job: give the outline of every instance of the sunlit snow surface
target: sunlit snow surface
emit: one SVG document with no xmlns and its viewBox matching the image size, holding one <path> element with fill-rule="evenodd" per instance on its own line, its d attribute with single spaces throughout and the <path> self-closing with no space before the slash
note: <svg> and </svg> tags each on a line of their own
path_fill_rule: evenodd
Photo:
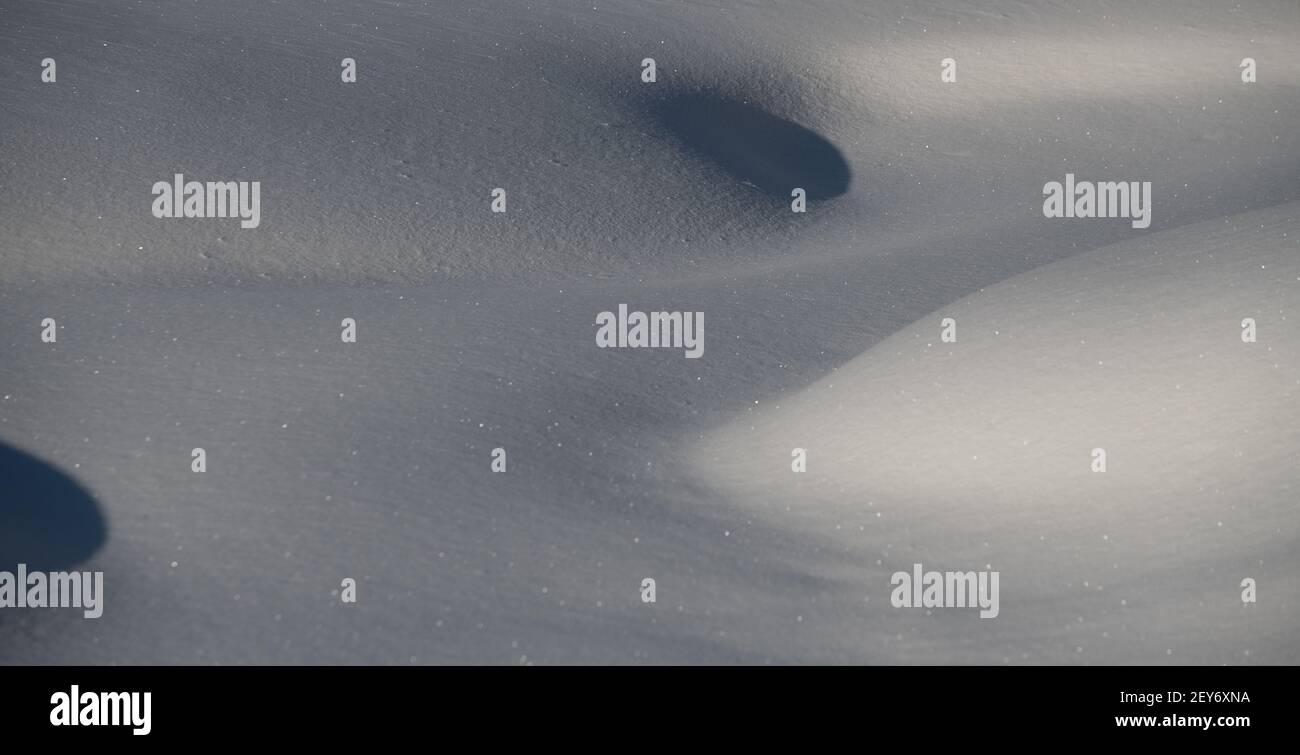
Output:
<svg viewBox="0 0 1300 755">
<path fill-rule="evenodd" d="M 1300 663 L 1300 330 L 1300 7 L 1293 2 L 1008 2 L 520 3 L 6 2 L 0 18 L 0 571 L 25 563 L 105 572 L 104 617 L 44 609 L 0 609 L 0 663 Z M 150 185 L 180 172 L 197 180 L 261 180 L 262 226 L 242 231 L 235 220 L 160 220 L 150 216 Z M 1042 185 L 1070 172 L 1086 179 L 1153 182 L 1153 224 L 1042 217 Z M 1001 613 L 892 608 L 889 575 L 917 563 L 939 570 L 999 570 Z M 618 307 L 706 312 L 705 354 L 596 348 L 594 317 Z M 809 212 L 793 215 L 784 183 L 808 188 Z M 510 192 L 505 216 L 488 211 L 493 187 Z M 339 342 L 341 318 L 357 319 L 358 343 Z M 340 83 L 341 58 L 357 59 L 357 83 Z M 808 472 L 791 472 L 791 448 L 808 449 Z M 42 58 L 57 59 L 58 82 L 40 83 Z M 340 581 L 357 579 L 358 603 L 340 602 Z M 1238 63 L 1256 58 L 1258 82 L 1242 84 Z M 191 448 L 207 449 L 208 471 L 190 472 Z M 642 58 L 657 59 L 658 82 L 640 82 Z M 944 57 L 957 59 L 957 83 L 939 82 Z M 957 343 L 939 341 L 943 317 L 957 320 Z M 490 472 L 494 447 L 508 450 L 508 472 Z M 45 317 L 59 322 L 56 344 L 38 338 Z M 1257 580 L 1258 602 L 1242 604 L 1242 579 Z M 657 580 L 657 603 L 640 600 L 645 577 Z M 1257 320 L 1257 343 L 1240 339 L 1245 317 Z M 1108 451 L 1104 475 L 1089 469 L 1097 447 Z"/>
</svg>

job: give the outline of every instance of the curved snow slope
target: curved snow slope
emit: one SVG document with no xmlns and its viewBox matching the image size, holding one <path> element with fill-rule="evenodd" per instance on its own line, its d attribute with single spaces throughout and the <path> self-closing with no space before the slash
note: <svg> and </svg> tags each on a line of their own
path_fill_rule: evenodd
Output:
<svg viewBox="0 0 1300 755">
<path fill-rule="evenodd" d="M 165 283 L 248 279 L 425 282 L 442 278 L 526 280 L 652 275 L 682 277 L 776 260 L 876 254 L 879 244 L 922 231 L 987 225 L 975 238 L 1014 257 L 1096 247 L 1123 238 L 1114 226 L 1044 228 L 1052 243 L 1025 239 L 1043 183 L 1071 170 L 1082 177 L 1152 180 L 1159 186 L 1154 229 L 1297 198 L 1295 155 L 1300 154 L 1300 65 L 1289 3 L 1260 2 L 1240 13 L 1179 3 L 1180 27 L 1167 32 L 1165 11 L 1102 3 L 1088 14 L 1063 1 L 1008 13 L 953 4 L 840 0 L 728 8 L 637 0 L 589 2 L 278 3 L 232 0 L 216 4 L 21 3 L 0 9 L 0 131 L 7 157 L 0 167 L 0 259 L 6 281 L 81 279 Z M 261 180 L 262 225 L 250 231 L 224 220 L 164 220 L 151 217 L 151 186 L 180 172 L 192 180 Z M 1241 85 L 1235 64 L 1248 53 L 1261 61 L 1258 84 Z M 813 203 L 805 216 L 790 213 L 790 185 L 803 185 Z M 58 60 L 58 83 L 40 83 L 37 63 L 49 54 Z M 958 83 L 939 82 L 939 60 L 957 58 Z M 508 213 L 490 213 L 490 191 L 506 188 Z M 641 83 L 641 60 L 656 58 L 658 81 Z M 357 82 L 342 83 L 340 60 L 357 60 Z"/>
<path fill-rule="evenodd" d="M 0 663 L 645 662 L 1300 662 L 1296 615 L 1295 219 L 1300 191 L 1300 6 L 1292 0 L 1208 0 L 876 1 L 483 0 L 167 3 L 25 0 L 0 3 L 0 466 L 19 483 L 0 493 L 0 570 L 20 557 L 106 572 L 106 614 L 93 622 L 67 612 L 0 611 Z M 918 560 L 935 569 L 1002 568 L 1001 616 L 891 609 L 888 576 Z M 706 357 L 595 347 L 593 317 L 618 306 L 707 312 Z M 152 219 L 150 186 L 178 171 L 195 180 L 261 180 L 262 225 Z M 1153 225 L 1042 218 L 1041 187 L 1070 171 L 1082 179 L 1152 181 Z M 809 181 L 809 213 L 793 216 L 784 183 Z M 797 479 L 788 468 L 793 445 L 810 449 L 809 471 Z M 1247 55 L 1259 61 L 1259 83 L 1242 84 L 1237 65 Z M 958 343 L 940 343 L 938 317 L 958 318 Z M 1256 577 L 1260 602 L 1243 607 L 1236 585 Z M 57 58 L 58 83 L 39 83 L 39 60 Z M 508 214 L 489 213 L 492 188 L 508 189 Z M 1240 343 L 1239 321 L 1257 318 L 1259 343 Z M 358 604 L 339 603 L 341 579 L 358 580 Z M 58 318 L 57 344 L 37 339 L 43 318 Z M 509 472 L 493 474 L 488 454 L 508 448 Z M 640 602 L 643 578 L 658 579 L 658 604 Z M 1109 451 L 1106 474 L 1089 471 L 1093 447 Z M 341 58 L 357 59 L 358 82 L 340 82 Z M 639 82 L 644 57 L 657 58 L 658 82 Z M 208 472 L 190 472 L 192 448 L 207 449 Z M 358 342 L 339 340 L 343 317 L 358 320 Z M 939 81 L 944 57 L 957 59 L 957 83 Z"/>
<path fill-rule="evenodd" d="M 887 596 L 889 574 L 919 561 L 929 569 L 1000 569 L 1005 628 L 1033 643 L 1058 638 L 1061 648 L 1083 647 L 1109 662 L 1174 650 L 1177 662 L 1234 660 L 1222 638 L 1238 637 L 1241 650 L 1271 648 L 1274 660 L 1297 660 L 1294 636 L 1300 625 L 1296 516 L 1300 461 L 1300 204 L 1293 203 L 1117 244 L 1035 270 L 964 298 L 898 332 L 804 390 L 755 407 L 693 447 L 701 480 L 757 512 L 835 535 L 857 546 L 873 595 Z M 1267 586 L 1268 600 L 1243 608 L 1239 583 L 1248 576 Z M 807 473 L 792 473 L 791 451 L 807 448 Z M 1242 319 L 1255 319 L 1258 342 L 1242 342 Z M 956 320 L 956 343 L 940 340 L 943 318 Z M 1093 449 L 1106 450 L 1106 472 L 1092 471 Z M 931 623 L 930 636 L 939 642 L 943 632 Z M 1280 621 L 1265 635 L 1266 617 Z"/>
</svg>

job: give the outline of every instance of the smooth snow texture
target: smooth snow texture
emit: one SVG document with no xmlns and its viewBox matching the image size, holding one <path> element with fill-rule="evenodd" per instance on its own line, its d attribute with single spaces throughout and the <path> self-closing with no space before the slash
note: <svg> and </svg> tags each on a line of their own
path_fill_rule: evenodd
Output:
<svg viewBox="0 0 1300 755">
<path fill-rule="evenodd" d="M 1295 426 L 1300 417 L 1300 339 L 1295 331 L 1300 303 L 1300 202 L 1148 236 L 1079 255 L 992 286 L 922 318 L 792 397 L 749 411 L 730 429 L 707 440 L 736 454 L 708 465 L 708 476 L 753 484 L 756 490 L 790 477 L 769 462 L 801 444 L 813 447 L 819 473 L 808 476 L 836 495 L 889 494 L 989 504 L 1003 499 L 1047 505 L 1076 495 L 1094 497 L 1098 483 L 1153 495 L 1187 495 L 1210 486 L 1267 482 L 1283 486 L 1293 480 Z M 1092 448 L 1106 447 L 1110 462 L 1106 477 L 1094 477 L 1089 464 Z M 1257 343 L 1243 343 L 1241 319 L 1255 319 Z M 956 343 L 941 342 L 942 318 L 955 320 Z"/>
<path fill-rule="evenodd" d="M 1300 616 L 1299 554 L 1294 553 L 1294 498 L 1300 488 L 1300 340 L 1294 332 L 1300 307 L 1300 205 L 1293 203 L 1110 246 L 1012 278 L 924 317 L 802 391 L 755 407 L 692 446 L 699 478 L 764 520 L 825 533 L 860 550 L 878 585 L 916 561 L 940 569 L 989 564 L 1001 570 L 1008 624 L 1058 637 L 1108 661 L 1151 662 L 1160 636 L 1199 662 L 1233 658 L 1221 648 L 1226 636 L 1261 643 L 1272 659 L 1295 658 L 1294 638 L 1251 631 L 1265 616 L 1292 626 Z M 1235 589 L 1246 576 L 1272 585 L 1269 601 L 1243 609 Z M 1239 323 L 1246 316 L 1257 321 L 1259 342 L 1243 343 Z M 806 448 L 808 472 L 794 475 L 790 468 L 792 448 Z M 941 342 L 941 319 L 956 320 L 956 343 Z M 1093 449 L 1106 450 L 1106 472 L 1093 472 Z"/>
<path fill-rule="evenodd" d="M 3 3 L 0 27 L 0 471 L 0 559 L 105 572 L 104 617 L 0 611 L 0 663 L 1297 663 L 1297 268 L 1300 208 L 1300 7 L 1292 0 L 1026 3 L 923 0 L 684 3 L 669 0 L 169 3 Z M 938 570 L 1000 570 L 1000 615 L 890 607 L 890 575 L 917 562 Z M 1151 181 L 1152 224 L 1042 217 L 1042 186 L 1069 173 L 1088 181 Z M 149 187 L 178 173 L 200 181 L 260 181 L 260 222 L 153 218 Z M 704 358 L 669 349 L 598 349 L 595 316 L 625 303 L 634 311 L 705 312 Z M 808 213 L 790 213 L 791 183 L 807 184 Z M 939 319 L 957 318 L 958 343 L 939 342 Z M 40 83 L 39 60 L 57 58 L 58 83 Z M 1259 82 L 1241 84 L 1238 62 L 1257 58 Z M 1240 342 L 1241 318 L 1257 318 L 1259 343 Z M 808 448 L 808 473 L 790 471 L 792 447 Z M 1242 605 L 1239 582 L 1257 579 L 1259 603 Z M 640 83 L 640 60 L 655 57 L 659 82 Z M 940 60 L 957 59 L 957 84 L 940 83 Z M 490 213 L 493 188 L 508 190 L 508 213 Z M 1107 473 L 1090 472 L 1092 448 L 1107 449 Z M 357 83 L 340 82 L 342 58 L 357 60 Z M 58 342 L 40 342 L 43 319 L 58 320 Z M 356 579 L 358 603 L 340 603 L 343 579 Z M 490 472 L 495 447 L 507 449 L 508 472 Z M 342 319 L 357 321 L 357 343 L 340 342 Z M 656 579 L 658 603 L 640 602 L 644 578 Z M 206 449 L 207 472 L 189 471 L 193 448 Z"/>
<path fill-rule="evenodd" d="M 1153 180 L 1158 195 L 1153 231 L 1299 197 L 1300 52 L 1295 47 L 1300 12 L 1290 0 L 1254 2 L 1238 13 L 1213 1 L 1162 5 L 1043 3 L 1034 8 L 840 0 L 707 7 L 674 2 L 561 2 L 290 3 L 232 0 L 145 8 L 126 2 L 78 3 L 63 13 L 36 1 L 5 7 L 0 36 L 0 108 L 7 159 L 0 167 L 0 260 L 8 280 L 184 283 L 265 280 L 428 282 L 692 277 L 707 272 L 740 273 L 755 264 L 840 255 L 869 256 L 925 233 L 960 236 L 966 249 L 998 249 L 998 267 L 1010 272 L 1126 237 L 1117 225 L 1043 225 L 1027 212 L 1044 181 L 1071 171 L 1082 179 Z M 178 172 L 203 180 L 258 180 L 263 187 L 263 218 L 255 232 L 222 222 L 156 220 L 147 212 L 150 186 Z M 729 139 L 711 135 L 710 122 L 742 112 L 757 113 Z M 793 216 L 786 183 L 808 183 L 810 214 Z M 1241 85 L 1236 64 L 1248 54 L 1262 62 L 1258 84 Z M 59 83 L 40 83 L 37 62 L 57 52 Z M 939 82 L 939 60 L 957 57 L 958 83 Z M 776 157 L 784 148 L 807 151 L 813 171 Z M 659 60 L 659 82 L 640 83 L 640 60 Z M 510 212 L 492 215 L 490 191 L 506 188 Z M 357 60 L 357 83 L 341 83 L 339 61 Z M 753 128 L 762 122 L 791 124 L 785 129 Z"/>
</svg>

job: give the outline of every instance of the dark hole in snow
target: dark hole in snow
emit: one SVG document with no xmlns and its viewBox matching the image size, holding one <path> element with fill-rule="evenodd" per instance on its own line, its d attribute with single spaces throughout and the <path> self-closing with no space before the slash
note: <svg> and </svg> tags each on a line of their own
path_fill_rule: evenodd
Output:
<svg viewBox="0 0 1300 755">
<path fill-rule="evenodd" d="M 97 505 L 87 491 L 72 479 L 43 461 L 0 443 L 0 571 L 13 571 L 21 562 L 31 571 L 63 570 L 86 559 L 102 545 L 106 537 L 105 523 Z"/>
<path fill-rule="evenodd" d="M 717 164 L 738 179 L 774 196 L 789 199 L 794 188 L 804 188 L 808 199 L 824 199 L 844 194 L 850 182 L 850 169 L 842 154 L 831 142 L 809 129 L 746 103 L 705 93 L 694 93 L 661 100 L 653 105 L 655 116 L 692 151 Z"/>
</svg>

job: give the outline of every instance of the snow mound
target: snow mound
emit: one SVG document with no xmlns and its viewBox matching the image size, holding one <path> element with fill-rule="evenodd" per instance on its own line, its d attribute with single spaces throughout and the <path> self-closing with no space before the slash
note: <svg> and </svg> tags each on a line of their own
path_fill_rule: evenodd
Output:
<svg viewBox="0 0 1300 755">
<path fill-rule="evenodd" d="M 700 440 L 691 450 L 699 478 L 732 501 L 777 522 L 830 535 L 858 556 L 860 582 L 885 598 L 890 573 L 919 562 L 936 569 L 1002 569 L 1003 628 L 908 620 L 901 611 L 890 619 L 923 634 L 910 649 L 986 662 L 989 654 L 963 655 L 961 638 L 986 633 L 988 653 L 1004 641 L 1011 658 L 1027 648 L 1062 662 L 1084 661 L 1145 662 L 1160 656 L 1179 662 L 1245 662 L 1241 647 L 1275 652 L 1272 662 L 1296 662 L 1300 596 L 1293 576 L 1300 560 L 1293 547 L 1300 525 L 1294 504 L 1300 478 L 1300 341 L 1294 333 L 1300 306 L 1300 204 L 1292 203 L 1110 245 L 1009 279 L 925 316 L 803 390 L 756 407 Z M 1269 585 L 1271 597 L 1244 614 L 1239 584 L 1247 577 Z M 806 448 L 806 473 L 793 472 L 792 451 Z M 946 317 L 955 321 L 956 342 L 940 338 Z M 1245 342 L 1246 319 L 1255 321 L 1256 342 Z M 1104 450 L 1105 471 L 1093 471 Z"/>
<path fill-rule="evenodd" d="M 1293 323 L 1300 306 L 1300 204 L 1294 203 L 1113 245 L 1034 270 L 960 300 L 902 330 L 797 395 L 756 409 L 707 441 L 702 447 L 726 463 L 710 464 L 709 474 L 755 490 L 790 483 L 788 460 L 792 447 L 810 447 L 809 481 L 834 496 L 883 494 L 959 499 L 977 505 L 1062 497 L 1061 491 L 1140 490 L 1143 495 L 1183 494 L 1211 485 L 1257 485 L 1262 479 L 1287 480 L 1283 464 L 1298 451 L 1292 419 L 1299 418 L 1300 350 Z M 1092 449 L 1106 448 L 1110 465 L 1104 477 L 1091 472 Z M 1242 342 L 1244 318 L 1256 320 L 1257 343 Z M 942 342 L 943 318 L 955 320 L 956 343 Z"/>
</svg>

